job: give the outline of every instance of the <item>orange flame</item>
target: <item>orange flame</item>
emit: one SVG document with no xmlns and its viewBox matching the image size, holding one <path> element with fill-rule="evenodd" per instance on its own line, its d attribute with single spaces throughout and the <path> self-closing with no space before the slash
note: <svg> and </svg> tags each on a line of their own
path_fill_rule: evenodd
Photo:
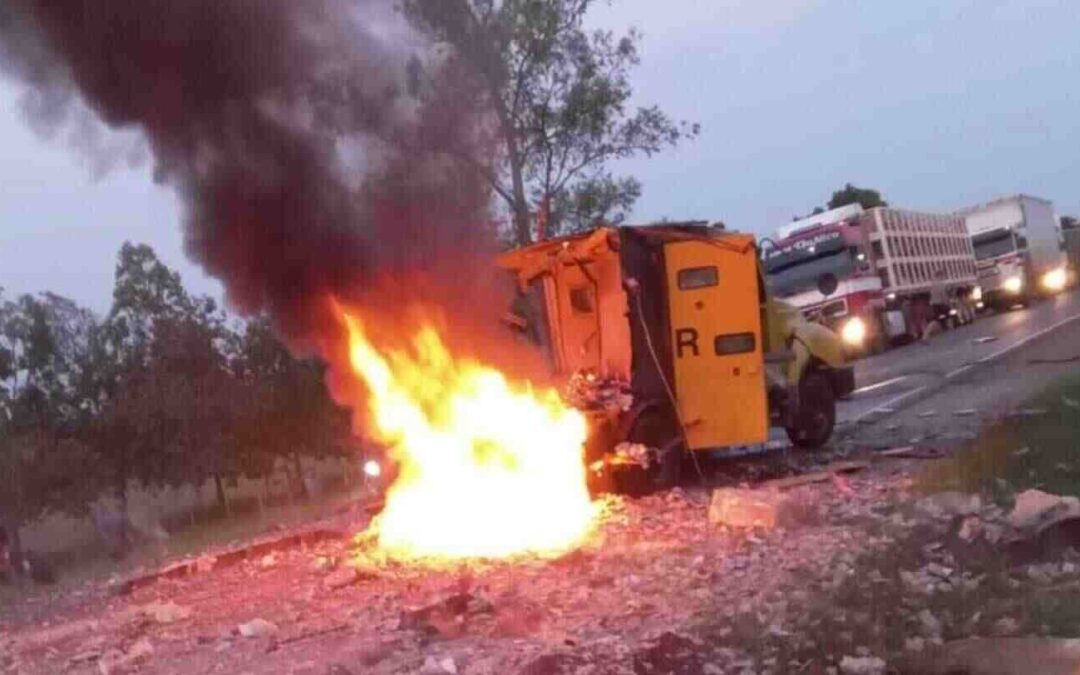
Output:
<svg viewBox="0 0 1080 675">
<path fill-rule="evenodd" d="M 511 384 L 501 372 L 472 360 L 454 358 L 432 326 L 423 326 L 413 338 L 411 351 L 375 349 L 356 313 L 341 312 L 348 332 L 350 366 L 366 385 L 370 398 L 368 406 L 377 438 L 392 448 L 393 459 L 401 465 L 398 478 L 388 491 L 385 508 L 373 525 L 381 549 L 397 557 L 433 557 L 440 558 L 503 557 L 521 553 L 555 554 L 581 543 L 592 529 L 598 512 L 588 493 L 582 455 L 587 429 L 583 414 L 565 405 L 554 390 L 534 391 L 529 384 Z"/>
</svg>

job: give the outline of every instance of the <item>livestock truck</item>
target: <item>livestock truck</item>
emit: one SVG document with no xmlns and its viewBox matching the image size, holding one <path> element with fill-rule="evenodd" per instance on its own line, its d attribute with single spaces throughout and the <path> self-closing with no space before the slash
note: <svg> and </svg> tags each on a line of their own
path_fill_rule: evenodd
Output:
<svg viewBox="0 0 1080 675">
<path fill-rule="evenodd" d="M 1060 227 L 1051 200 L 1021 194 L 999 199 L 961 211 L 972 240 L 977 262 L 978 281 L 981 288 L 984 303 L 991 308 L 1003 309 L 1016 304 L 1025 304 L 1035 297 L 1059 292 L 1066 286 L 1068 279 L 1065 252 L 1062 247 Z"/>
<path fill-rule="evenodd" d="M 806 317 L 825 324 L 840 334 L 850 355 L 854 356 L 881 351 L 891 345 L 920 337 L 935 319 L 948 327 L 973 321 L 979 296 L 973 248 L 962 217 L 882 207 L 865 210 L 856 203 L 800 220 L 779 229 L 767 248 L 763 247 L 764 264 L 770 289 L 775 296 L 800 308 Z"/>
</svg>

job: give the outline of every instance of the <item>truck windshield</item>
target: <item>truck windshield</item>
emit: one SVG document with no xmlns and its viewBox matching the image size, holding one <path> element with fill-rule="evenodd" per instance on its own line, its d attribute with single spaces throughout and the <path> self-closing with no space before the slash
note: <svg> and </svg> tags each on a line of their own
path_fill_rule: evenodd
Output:
<svg viewBox="0 0 1080 675">
<path fill-rule="evenodd" d="M 999 229 L 973 236 L 972 241 L 976 259 L 980 261 L 999 257 L 1016 251 L 1015 242 L 1011 230 L 1005 229 Z"/>
<path fill-rule="evenodd" d="M 794 260 L 781 260 L 774 264 L 766 263 L 767 281 L 771 291 L 776 297 L 786 297 L 815 288 L 819 277 L 826 273 L 833 273 L 839 280 L 851 275 L 855 266 L 851 253 L 846 247 L 838 250 L 826 251 L 814 256 L 801 258 Z"/>
</svg>

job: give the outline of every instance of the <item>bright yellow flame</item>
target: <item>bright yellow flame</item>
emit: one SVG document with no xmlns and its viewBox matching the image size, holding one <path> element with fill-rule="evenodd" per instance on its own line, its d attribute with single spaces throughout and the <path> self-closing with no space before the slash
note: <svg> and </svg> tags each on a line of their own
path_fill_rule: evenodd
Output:
<svg viewBox="0 0 1080 675">
<path fill-rule="evenodd" d="M 865 323 L 860 317 L 853 317 L 843 324 L 841 331 L 841 338 L 848 344 L 854 346 L 860 346 L 865 339 L 867 330 Z"/>
<path fill-rule="evenodd" d="M 1061 291 L 1065 286 L 1067 282 L 1067 276 L 1065 268 L 1056 268 L 1044 274 L 1042 278 L 1042 284 L 1046 290 L 1053 292 Z"/>
<path fill-rule="evenodd" d="M 584 415 L 564 404 L 555 390 L 534 391 L 527 385 L 512 385 L 500 372 L 483 364 L 453 357 L 433 328 L 422 328 L 413 339 L 412 351 L 377 350 L 369 340 L 357 315 L 343 314 L 349 334 L 351 367 L 367 386 L 372 420 L 378 438 L 390 446 L 401 471 L 388 492 L 384 510 L 372 525 L 381 549 L 394 556 L 409 558 L 503 557 L 520 553 L 559 554 L 582 542 L 592 529 L 599 511 L 588 495 L 583 453 L 587 430 Z"/>
<path fill-rule="evenodd" d="M 374 478 L 381 476 L 381 466 L 376 460 L 368 460 L 363 467 L 364 473 L 368 476 Z"/>
</svg>

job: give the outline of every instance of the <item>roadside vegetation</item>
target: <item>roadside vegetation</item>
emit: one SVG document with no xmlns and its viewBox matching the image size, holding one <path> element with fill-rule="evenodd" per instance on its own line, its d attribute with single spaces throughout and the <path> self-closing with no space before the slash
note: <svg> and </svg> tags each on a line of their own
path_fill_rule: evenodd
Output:
<svg viewBox="0 0 1080 675">
<path fill-rule="evenodd" d="M 933 466 L 920 478 L 919 485 L 928 491 L 955 490 L 978 492 L 1000 504 L 1008 506 L 1016 493 L 1032 488 L 1055 494 L 1080 496 L 1080 370 L 1053 383 L 1008 417 L 987 428 L 978 438 L 966 444 L 949 459 Z"/>
<path fill-rule="evenodd" d="M 148 246 L 125 244 L 118 254 L 112 308 L 103 318 L 52 292 L 0 299 L 0 521 L 12 552 L 19 557 L 23 529 L 51 515 L 91 517 L 111 554 L 118 558 L 129 552 L 138 529 L 127 517 L 129 497 L 170 490 L 183 495 L 212 485 L 213 504 L 189 498 L 190 514 L 149 514 L 160 538 L 162 520 L 172 515 L 171 529 L 187 528 L 196 532 L 245 508 L 266 515 L 273 502 L 290 504 L 324 487 L 308 471 L 316 460 L 353 457 L 361 454 L 351 428 L 351 414 L 331 401 L 324 384 L 325 365 L 316 359 L 295 359 L 275 336 L 268 320 L 257 317 L 245 323 L 232 319 L 210 298 L 190 295 L 177 273 L 162 263 Z M 86 542 L 49 542 L 49 550 L 76 549 Z M 237 501 L 239 482 L 246 482 L 245 504 Z"/>
</svg>

